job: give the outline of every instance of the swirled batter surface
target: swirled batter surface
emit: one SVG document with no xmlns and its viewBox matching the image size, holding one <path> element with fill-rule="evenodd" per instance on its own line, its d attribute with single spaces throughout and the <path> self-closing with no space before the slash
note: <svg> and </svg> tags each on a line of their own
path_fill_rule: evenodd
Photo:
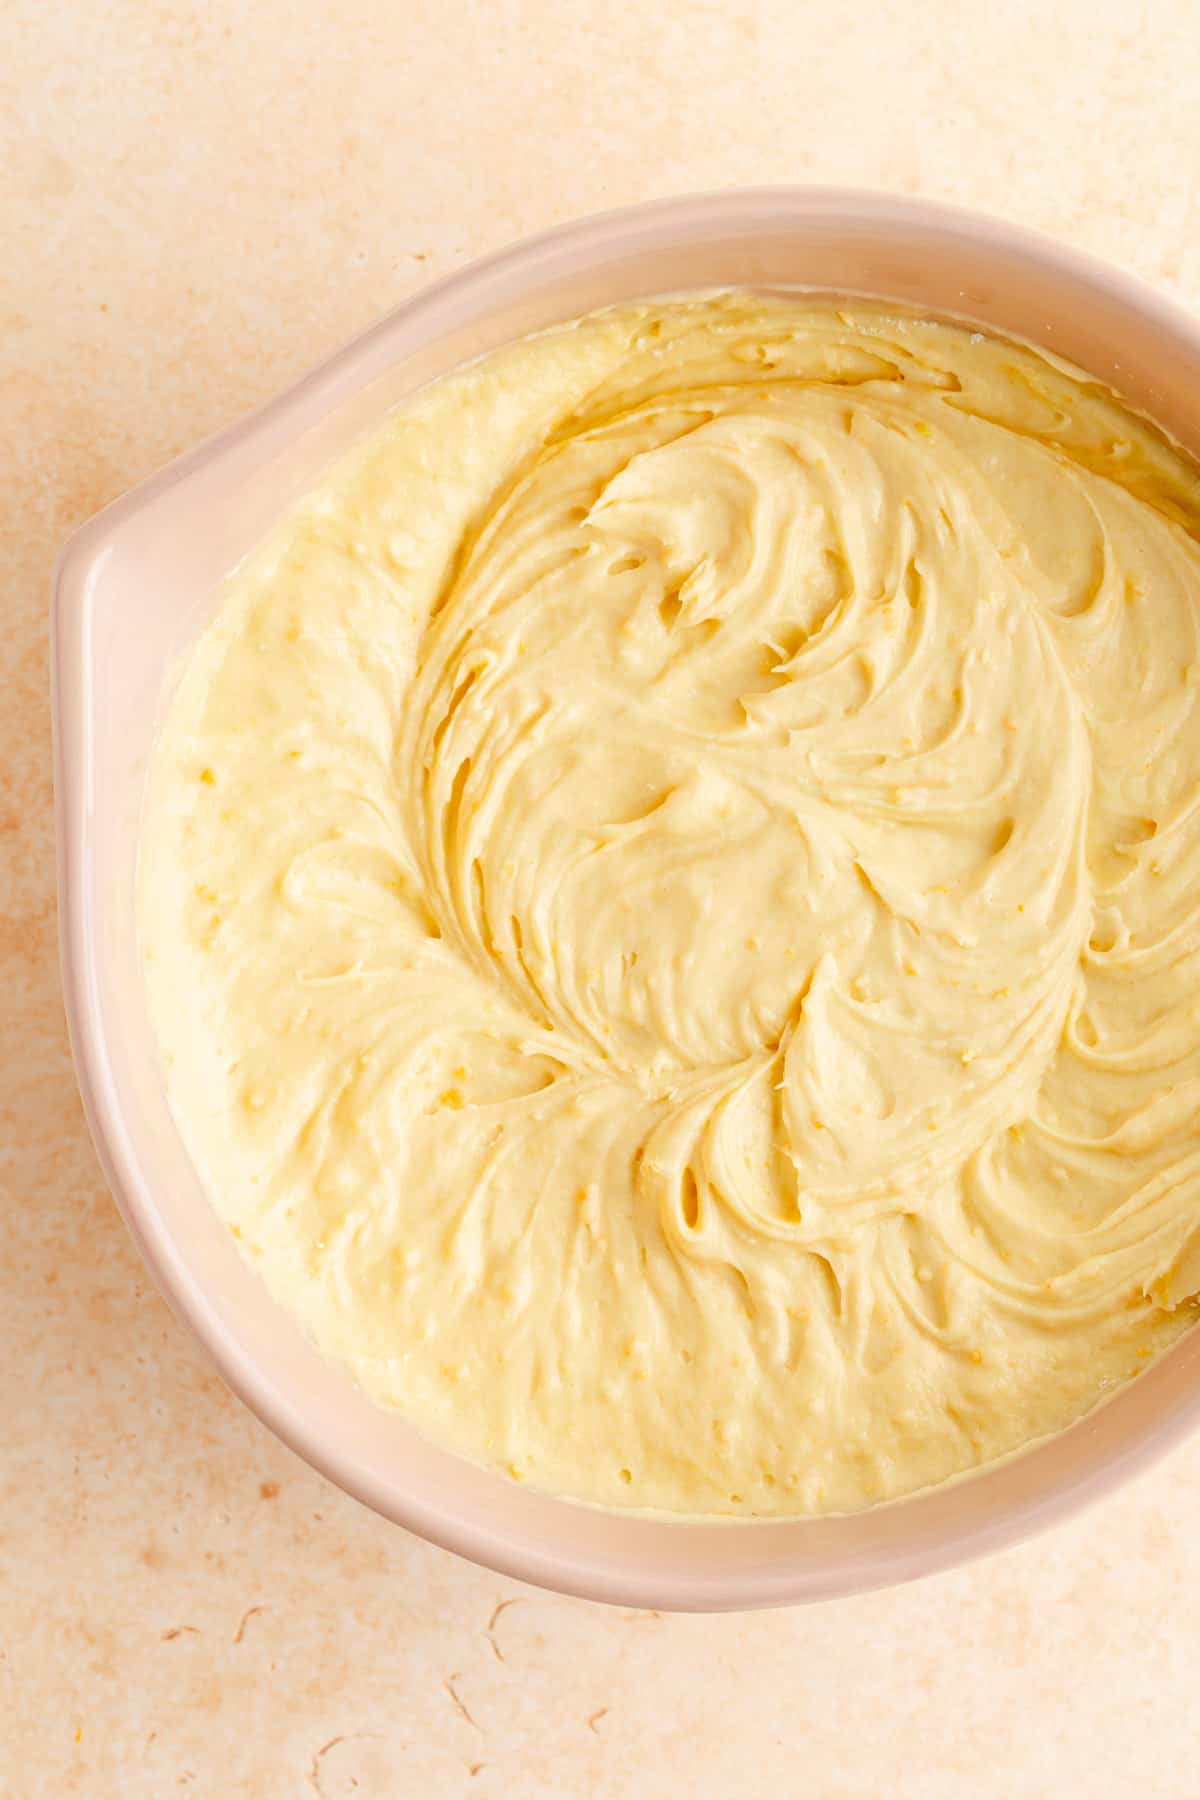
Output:
<svg viewBox="0 0 1200 1800">
<path fill-rule="evenodd" d="M 418 395 L 323 483 L 237 576 L 179 683 L 156 757 L 143 833 L 140 902 L 147 977 L 176 1115 L 210 1193 L 275 1294 L 368 1389 L 439 1440 L 542 1487 L 599 1502 L 693 1513 L 791 1514 L 854 1508 L 952 1476 L 1067 1424 L 1190 1324 L 1200 1273 L 1200 479 L 1181 454 L 1086 378 L 1013 345 L 872 308 L 736 293 L 620 308 L 509 347 Z"/>
</svg>

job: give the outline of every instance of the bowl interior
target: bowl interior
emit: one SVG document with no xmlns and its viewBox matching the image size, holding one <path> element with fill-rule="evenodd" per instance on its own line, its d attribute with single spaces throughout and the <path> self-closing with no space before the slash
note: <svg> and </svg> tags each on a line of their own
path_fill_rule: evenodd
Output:
<svg viewBox="0 0 1200 1800">
<path fill-rule="evenodd" d="M 133 904 L 136 840 L 146 771 L 173 666 L 207 621 L 218 583 L 328 461 L 417 386 L 510 338 L 619 299 L 720 285 L 800 286 L 883 296 L 1031 340 L 1083 366 L 1200 453 L 1200 330 L 1185 315 L 1119 275 L 1014 228 L 928 204 L 829 190 L 780 189 L 669 202 L 565 228 L 466 271 L 401 308 L 263 412 L 190 456 L 86 526 L 65 553 L 56 590 L 54 659 L 61 924 L 68 1013 L 85 1105 L 107 1176 L 127 1220 L 165 1294 L 198 1332 L 230 1384 L 294 1449 L 368 1504 L 434 1540 L 523 1579 L 630 1605 L 732 1608 L 816 1598 L 915 1576 L 1012 1539 L 1105 1489 L 1185 1431 L 1200 1403 L 1200 1333 L 1187 1337 L 1161 1362 L 1072 1429 L 998 1466 L 933 1492 L 850 1517 L 777 1523 L 691 1523 L 605 1513 L 525 1490 L 425 1442 L 398 1416 L 379 1411 L 270 1300 L 206 1200 L 168 1111 L 141 987 Z"/>
</svg>

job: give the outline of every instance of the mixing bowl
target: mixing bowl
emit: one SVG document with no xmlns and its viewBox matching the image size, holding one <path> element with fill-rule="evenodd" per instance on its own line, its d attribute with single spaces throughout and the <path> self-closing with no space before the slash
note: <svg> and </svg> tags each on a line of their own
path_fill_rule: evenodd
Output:
<svg viewBox="0 0 1200 1800">
<path fill-rule="evenodd" d="M 504 341 L 592 308 L 633 297 L 728 284 L 804 287 L 883 296 L 1031 340 L 1083 366 L 1200 453 L 1200 325 L 1142 285 L 1062 246 L 1005 223 L 925 202 L 861 192 L 803 188 L 734 192 L 658 203 L 569 225 L 483 261 L 408 301 L 272 404 L 180 461 L 85 526 L 68 546 L 58 571 L 53 615 L 60 922 L 66 1002 L 83 1101 L 107 1180 L 154 1277 L 240 1397 L 294 1450 L 356 1497 L 422 1536 L 515 1577 L 602 1600 L 655 1608 L 712 1609 L 795 1603 L 912 1578 L 1013 1541 L 1107 1491 L 1179 1439 L 1200 1413 L 1200 1334 L 1191 1334 L 1147 1372 L 1069 1430 L 970 1478 L 856 1515 L 784 1522 L 688 1522 L 595 1510 L 524 1488 L 425 1441 L 399 1416 L 378 1409 L 270 1299 L 206 1199 L 169 1112 L 139 969 L 133 900 L 136 844 L 145 777 L 171 669 L 208 620 L 219 581 L 342 448 L 419 385 Z"/>
</svg>

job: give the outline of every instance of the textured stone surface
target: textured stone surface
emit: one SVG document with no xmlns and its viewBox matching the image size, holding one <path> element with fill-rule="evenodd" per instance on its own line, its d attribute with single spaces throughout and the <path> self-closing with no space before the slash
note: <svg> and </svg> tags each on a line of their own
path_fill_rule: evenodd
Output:
<svg viewBox="0 0 1200 1800">
<path fill-rule="evenodd" d="M 776 180 L 851 181 L 966 201 L 1058 232 L 1200 306 L 1200 71 L 1193 0 L 977 5 L 908 0 L 855 15 L 816 0 L 592 6 L 580 0 L 332 5 L 320 0 L 215 0 L 209 5 L 11 0 L 0 20 L 0 407 L 0 692 L 0 1205 L 0 1795 L 7 1796 L 451 1796 L 826 1796 L 838 1800 L 1195 1793 L 1200 1716 L 1194 1704 L 1200 1541 L 1192 1522 L 1200 1442 L 1081 1521 L 1027 1547 L 920 1586 L 806 1611 L 713 1619 L 627 1615 L 524 1590 L 431 1549 L 374 1518 L 294 1461 L 225 1391 L 149 1285 L 99 1177 L 76 1099 L 57 988 L 45 598 L 54 554 L 74 525 L 154 468 L 274 391 L 406 293 L 488 249 L 581 211 L 691 189 Z"/>
</svg>

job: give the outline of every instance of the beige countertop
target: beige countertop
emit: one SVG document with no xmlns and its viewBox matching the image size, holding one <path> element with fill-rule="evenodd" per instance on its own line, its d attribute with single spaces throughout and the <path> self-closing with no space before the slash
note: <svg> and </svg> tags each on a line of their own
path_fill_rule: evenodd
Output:
<svg viewBox="0 0 1200 1800">
<path fill-rule="evenodd" d="M 47 665 L 47 582 L 57 547 L 98 506 L 266 396 L 406 294 L 484 251 L 573 214 L 683 190 L 786 179 L 863 183 L 975 203 L 1088 246 L 1200 308 L 1200 64 L 1196 0 L 898 1 L 848 10 L 820 0 L 481 3 L 186 0 L 10 0 L 0 24 L 3 272 L 0 277 L 3 739 L 0 786 L 0 1162 L 5 1230 L 0 1282 L 0 1796 L 377 1796 L 884 1797 L 1196 1794 L 1200 1440 L 1082 1520 L 1015 1551 L 915 1587 L 792 1612 L 702 1619 L 629 1614 L 537 1593 L 473 1568 L 377 1520 L 294 1459 L 228 1394 L 149 1284 L 104 1187 L 81 1120 L 61 1012 L 56 962 Z"/>
</svg>

